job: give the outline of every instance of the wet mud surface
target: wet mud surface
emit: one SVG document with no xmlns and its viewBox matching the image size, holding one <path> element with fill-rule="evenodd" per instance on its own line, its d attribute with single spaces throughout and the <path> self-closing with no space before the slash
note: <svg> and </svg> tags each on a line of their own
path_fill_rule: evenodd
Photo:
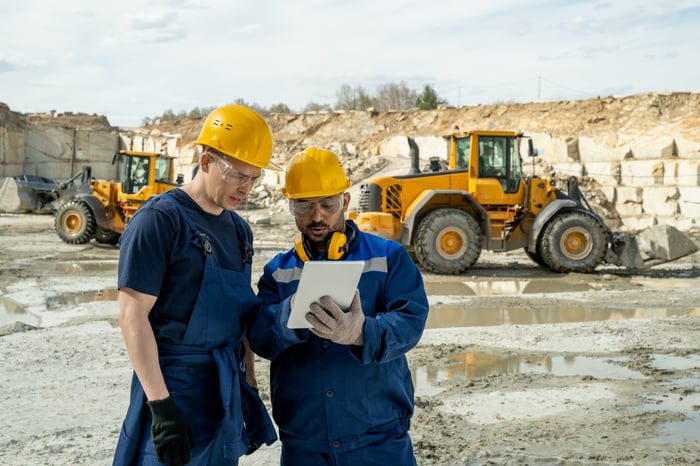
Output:
<svg viewBox="0 0 700 466">
<path fill-rule="evenodd" d="M 431 304 L 429 324 L 419 345 L 408 354 L 416 390 L 416 409 L 411 429 L 419 465 L 559 464 L 588 465 L 632 465 L 693 464 L 700 462 L 700 254 L 637 274 L 607 266 L 591 274 L 554 274 L 537 266 L 520 253 L 483 254 L 474 268 L 462 276 L 423 275 Z M 0 408 L 5 415 L 0 422 L 0 464 L 109 465 L 126 405 L 131 371 L 117 325 L 116 267 L 119 249 L 97 244 L 67 245 L 55 235 L 51 216 L 3 215 L 0 219 L 0 367 Z M 283 219 L 270 225 L 255 225 L 256 247 L 254 276 L 258 276 L 265 261 L 290 244 L 294 231 Z M 242 466 L 278 464 L 279 443 L 242 460 Z M 263 393 L 267 397 L 267 361 L 257 360 L 256 369 Z"/>
</svg>

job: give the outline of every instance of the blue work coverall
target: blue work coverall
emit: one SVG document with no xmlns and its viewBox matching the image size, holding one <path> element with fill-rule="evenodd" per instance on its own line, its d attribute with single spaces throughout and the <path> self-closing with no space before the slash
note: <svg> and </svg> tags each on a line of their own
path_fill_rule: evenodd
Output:
<svg viewBox="0 0 700 466">
<path fill-rule="evenodd" d="M 164 241 L 177 252 L 169 251 L 170 260 L 193 260 L 195 267 L 179 272 L 201 278 L 201 285 L 197 281 L 178 283 L 183 288 L 194 286 L 199 289 L 191 312 L 172 302 L 165 306 L 157 302 L 149 316 L 156 338 L 161 369 L 171 397 L 186 416 L 194 434 L 195 445 L 190 465 L 235 465 L 251 444 L 272 443 L 277 437 L 264 406 L 255 392 L 245 381 L 240 366 L 239 350 L 246 321 L 259 304 L 251 285 L 252 234 L 247 224 L 236 214 L 228 212 L 221 214 L 232 218 L 218 218 L 219 227 L 209 226 L 213 233 L 222 227 L 238 246 L 235 252 L 225 251 L 241 260 L 240 271 L 227 269 L 216 263 L 210 238 L 191 219 L 197 208 L 183 192 L 171 192 L 141 208 L 132 221 L 141 222 L 145 230 L 157 231 L 156 238 L 125 234 L 125 243 L 121 244 L 122 254 L 133 254 L 140 250 L 138 257 L 125 257 L 120 273 L 119 286 L 153 293 L 148 284 L 139 282 L 139 268 L 149 274 L 148 252 L 142 249 L 151 241 Z M 130 403 L 120 434 L 113 465 L 158 465 L 150 435 L 151 415 L 142 386 L 134 373 L 132 380 Z M 136 217 L 153 208 L 152 218 Z M 168 295 L 168 284 L 157 296 Z M 182 314 L 190 317 L 183 322 Z M 172 266 L 167 272 L 175 273 Z M 131 246 L 137 251 L 128 252 Z"/>
<path fill-rule="evenodd" d="M 414 407 L 413 383 L 405 355 L 420 339 L 427 319 L 428 303 L 421 274 L 403 247 L 398 243 L 361 231 L 349 219 L 345 224 L 354 231 L 349 249 L 341 260 L 363 260 L 365 265 L 358 287 L 363 311 L 366 318 L 363 329 L 365 342 L 362 346 L 340 345 L 316 336 L 307 329 L 289 330 L 286 325 L 290 311 L 290 298 L 296 291 L 303 264 L 293 249 L 277 255 L 266 265 L 258 286 L 262 305 L 257 317 L 248 329 L 248 337 L 254 352 L 271 361 L 271 390 L 273 415 L 283 444 L 282 464 L 301 464 L 301 459 L 285 458 L 285 446 L 297 451 L 317 452 L 323 457 L 335 456 L 334 463 L 345 454 L 369 445 L 363 460 L 375 464 L 371 457 L 374 446 L 379 453 L 383 442 L 407 434 Z M 414 464 L 413 453 L 410 447 L 410 463 L 404 463 L 401 457 L 394 456 L 389 464 Z"/>
</svg>

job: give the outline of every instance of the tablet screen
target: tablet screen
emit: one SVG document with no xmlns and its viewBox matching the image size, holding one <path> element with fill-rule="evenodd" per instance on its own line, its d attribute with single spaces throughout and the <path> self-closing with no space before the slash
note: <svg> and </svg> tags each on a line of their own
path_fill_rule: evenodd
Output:
<svg viewBox="0 0 700 466">
<path fill-rule="evenodd" d="M 310 304 L 318 300 L 323 296 L 328 295 L 344 310 L 349 309 L 360 279 L 364 265 L 364 261 L 308 261 L 304 265 L 288 323 L 288 328 L 311 328 L 311 324 L 306 320 L 305 315 L 309 310 Z"/>
</svg>

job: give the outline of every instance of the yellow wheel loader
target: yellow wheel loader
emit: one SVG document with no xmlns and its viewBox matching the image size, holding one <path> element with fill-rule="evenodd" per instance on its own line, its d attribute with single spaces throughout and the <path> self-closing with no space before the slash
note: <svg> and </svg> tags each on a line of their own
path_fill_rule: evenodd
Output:
<svg viewBox="0 0 700 466">
<path fill-rule="evenodd" d="M 65 243 L 76 244 L 88 243 L 93 238 L 99 243 L 116 244 L 127 223 L 138 209 L 151 197 L 182 185 L 184 179 L 183 175 L 174 176 L 174 158 L 163 154 L 148 152 L 127 151 L 121 150 L 114 155 L 112 163 L 121 162 L 121 172 L 119 181 L 99 180 L 89 177 L 90 167 L 84 167 L 83 171 L 89 174 L 82 178 L 89 178 L 89 189 L 85 192 L 80 192 L 67 199 L 61 199 L 55 215 L 55 228 L 58 235 Z"/>
<path fill-rule="evenodd" d="M 639 269 L 685 256 L 698 250 L 695 243 L 673 227 L 662 225 L 636 235 L 612 231 L 598 214 L 593 211 L 583 195 L 575 177 L 568 178 L 567 193 L 557 188 L 554 180 L 524 175 L 521 151 L 532 157 L 538 156 L 530 138 L 521 132 L 503 131 L 478 131 L 462 132 L 458 128 L 447 136 L 448 160 L 432 157 L 427 172 L 420 172 L 418 148 L 414 140 L 408 139 L 412 161 L 409 173 L 405 175 L 372 178 L 362 184 L 357 212 L 351 213 L 360 229 L 401 242 L 423 270 L 440 274 L 462 274 L 476 263 L 482 250 L 505 251 L 524 249 L 529 258 L 541 266 L 559 272 L 590 272 L 603 263 L 610 263 L 634 269 Z"/>
</svg>

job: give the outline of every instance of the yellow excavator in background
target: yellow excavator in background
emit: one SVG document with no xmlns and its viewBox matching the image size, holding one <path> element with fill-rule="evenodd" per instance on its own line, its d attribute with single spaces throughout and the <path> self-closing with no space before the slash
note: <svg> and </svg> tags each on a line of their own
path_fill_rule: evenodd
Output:
<svg viewBox="0 0 700 466">
<path fill-rule="evenodd" d="M 119 181 L 99 180 L 90 177 L 90 167 L 83 167 L 83 179 L 89 179 L 89 189 L 85 192 L 80 192 L 67 199 L 59 199 L 60 203 L 56 210 L 55 219 L 55 228 L 58 235 L 65 243 L 76 244 L 83 244 L 94 238 L 99 243 L 116 244 L 127 223 L 138 209 L 151 197 L 182 185 L 184 181 L 184 175 L 174 175 L 174 157 L 158 153 L 121 150 L 114 155 L 112 165 L 121 161 L 121 172 Z"/>
<path fill-rule="evenodd" d="M 659 263 L 674 260 L 697 251 L 695 243 L 672 226 L 660 225 L 636 234 L 613 232 L 587 202 L 575 177 L 568 178 L 567 193 L 557 188 L 555 180 L 524 174 L 521 150 L 529 157 L 537 156 L 531 138 L 518 131 L 461 131 L 456 127 L 454 132 L 446 136 L 448 149 L 448 160 L 431 157 L 429 171 L 421 172 L 418 166 L 419 157 L 417 144 L 409 137 L 412 166 L 407 175 L 370 178 L 361 185 L 357 211 L 350 213 L 362 230 L 401 242 L 423 270 L 440 274 L 462 274 L 476 263 L 483 249 L 491 251 L 510 251 L 522 248 L 535 263 L 558 272 L 591 272 L 604 262 L 635 269 L 643 269 Z"/>
</svg>

